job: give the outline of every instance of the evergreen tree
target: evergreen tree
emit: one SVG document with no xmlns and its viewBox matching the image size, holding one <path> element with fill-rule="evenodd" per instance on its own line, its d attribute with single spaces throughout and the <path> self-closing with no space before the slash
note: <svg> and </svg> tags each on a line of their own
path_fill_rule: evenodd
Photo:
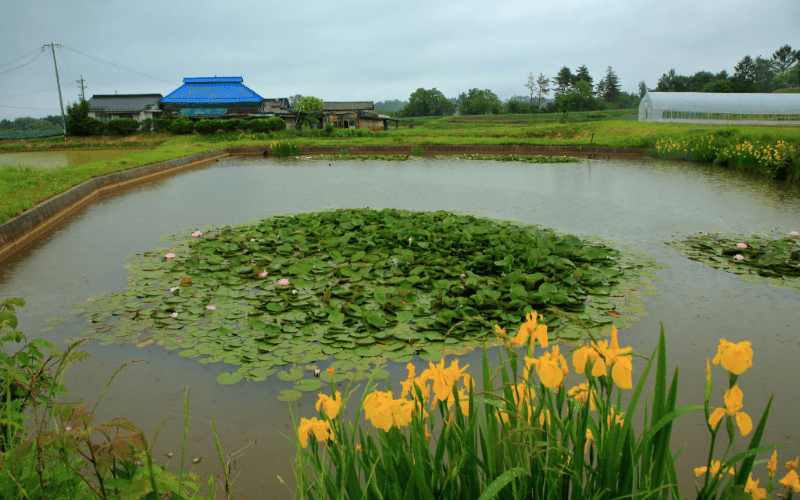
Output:
<svg viewBox="0 0 800 500">
<path fill-rule="evenodd" d="M 640 99 L 644 97 L 648 90 L 645 81 L 641 81 L 638 86 L 639 94 Z"/>
<path fill-rule="evenodd" d="M 604 79 L 603 92 L 600 97 L 607 102 L 614 102 L 620 94 L 621 85 L 620 85 L 618 76 L 616 75 L 611 66 L 609 66 L 606 75 Z"/>
<path fill-rule="evenodd" d="M 580 80 L 587 82 L 593 91 L 593 80 L 588 71 L 587 65 L 581 65 L 577 70 L 575 77 L 575 83 Z"/>
<path fill-rule="evenodd" d="M 565 66 L 559 72 L 553 79 L 554 83 L 556 84 L 556 88 L 554 90 L 556 96 L 566 95 L 569 91 L 574 83 L 575 77 L 569 68 Z"/>
<path fill-rule="evenodd" d="M 779 74 L 786 74 L 797 62 L 796 58 L 800 51 L 797 55 L 788 44 L 778 49 L 772 56 L 772 64 L 775 70 Z"/>
</svg>

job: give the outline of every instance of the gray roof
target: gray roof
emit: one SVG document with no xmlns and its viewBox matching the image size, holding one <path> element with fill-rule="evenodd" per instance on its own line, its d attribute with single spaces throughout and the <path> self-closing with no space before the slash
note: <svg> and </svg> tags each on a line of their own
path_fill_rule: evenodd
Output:
<svg viewBox="0 0 800 500">
<path fill-rule="evenodd" d="M 142 111 L 151 106 L 157 105 L 163 96 L 160 94 L 115 94 L 113 95 L 94 95 L 89 101 L 90 111 L 115 112 L 137 112 Z"/>
<path fill-rule="evenodd" d="M 369 110 L 373 110 L 374 106 L 372 101 L 356 102 L 331 102 L 323 101 L 323 111 L 348 111 Z"/>
</svg>

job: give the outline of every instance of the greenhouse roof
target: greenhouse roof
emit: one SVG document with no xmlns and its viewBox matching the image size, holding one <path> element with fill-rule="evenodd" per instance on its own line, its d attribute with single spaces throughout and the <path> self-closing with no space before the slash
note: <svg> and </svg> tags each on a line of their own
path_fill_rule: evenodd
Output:
<svg viewBox="0 0 800 500">
<path fill-rule="evenodd" d="M 653 109 L 677 111 L 694 111 L 747 114 L 800 114 L 800 94 L 782 93 L 777 94 L 745 93 L 707 93 L 685 92 L 648 92 L 642 100 L 641 106 L 647 106 Z"/>
<path fill-rule="evenodd" d="M 204 77 L 200 78 L 184 78 L 183 85 L 162 99 L 161 103 L 186 104 L 203 104 L 258 103 L 262 102 L 263 98 L 244 85 L 242 77 Z"/>
</svg>

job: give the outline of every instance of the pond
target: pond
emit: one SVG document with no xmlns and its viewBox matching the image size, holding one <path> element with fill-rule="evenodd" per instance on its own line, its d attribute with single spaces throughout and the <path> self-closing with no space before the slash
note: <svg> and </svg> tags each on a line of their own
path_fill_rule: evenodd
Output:
<svg viewBox="0 0 800 500">
<path fill-rule="evenodd" d="M 119 158 L 131 153 L 131 151 L 125 150 L 95 150 L 87 151 L 82 150 L 78 151 L 23 152 L 0 154 L 0 168 L 7 166 L 24 166 L 42 170 L 49 170 L 72 166 L 76 166 L 97 161 L 114 159 Z"/>
<path fill-rule="evenodd" d="M 235 224 L 272 214 L 306 212 L 328 208 L 357 207 L 463 211 L 488 217 L 535 223 L 571 233 L 595 235 L 650 252 L 656 260 L 671 267 L 657 272 L 657 295 L 643 297 L 648 315 L 620 332 L 620 342 L 647 356 L 654 350 L 661 322 L 666 330 L 669 366 L 681 366 L 679 404 L 702 404 L 706 358 L 713 358 L 720 338 L 752 341 L 755 366 L 738 380 L 746 397 L 745 410 L 756 420 L 773 392 L 776 397 L 763 442 L 790 444 L 778 453 L 786 461 L 800 453 L 796 416 L 800 406 L 795 399 L 800 345 L 796 323 L 800 295 L 796 291 L 740 281 L 737 276 L 687 260 L 663 243 L 694 232 L 750 233 L 800 230 L 800 195 L 796 187 L 714 167 L 643 159 L 634 161 L 609 160 L 567 164 L 539 164 L 423 159 L 402 162 L 281 160 L 231 157 L 202 168 L 154 182 L 99 201 L 72 218 L 34 248 L 0 265 L 0 296 L 24 297 L 28 304 L 20 313 L 20 328 L 32 338 L 42 337 L 61 342 L 82 332 L 87 321 L 70 313 L 73 305 L 101 293 L 120 290 L 126 285 L 128 257 L 166 245 L 159 238 L 212 225 Z M 236 471 L 242 473 L 234 484 L 237 497 L 291 496 L 275 475 L 292 485 L 293 430 L 286 404 L 275 398 L 288 384 L 272 376 L 263 382 L 244 381 L 227 387 L 216 383 L 216 376 L 231 369 L 223 364 L 200 364 L 154 344 L 139 349 L 135 345 L 101 346 L 94 342 L 85 347 L 92 357 L 68 370 L 69 398 L 94 404 L 114 371 L 127 360 L 141 359 L 118 374 L 96 412 L 100 420 L 124 415 L 151 435 L 169 414 L 155 446 L 156 457 L 181 450 L 183 392 L 189 387 L 191 423 L 186 455 L 203 457 L 203 466 L 216 471 L 214 439 L 209 425 L 212 413 L 223 450 L 229 454 L 254 443 L 236 458 Z M 709 440 L 701 412 L 683 416 L 674 429 L 673 445 L 687 444 L 678 464 L 684 495 L 691 491 L 692 469 L 704 462 Z M 297 402 L 300 416 L 315 415 L 313 394 Z M 406 376 L 404 366 L 389 366 L 393 381 Z M 478 371 L 481 359 L 475 353 L 462 358 Z M 633 374 L 641 373 L 642 362 L 636 362 Z"/>
</svg>

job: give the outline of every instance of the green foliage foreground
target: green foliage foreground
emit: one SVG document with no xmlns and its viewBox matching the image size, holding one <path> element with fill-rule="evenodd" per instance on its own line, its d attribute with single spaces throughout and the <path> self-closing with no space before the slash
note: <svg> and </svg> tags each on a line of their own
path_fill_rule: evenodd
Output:
<svg viewBox="0 0 800 500">
<path fill-rule="evenodd" d="M 334 359 L 335 381 L 351 378 L 377 360 L 407 362 L 416 354 L 430 361 L 480 345 L 495 322 L 519 322 L 530 309 L 540 311 L 554 338 L 576 340 L 615 323 L 621 327 L 643 311 L 638 294 L 630 291 L 649 282 L 658 266 L 654 261 L 538 226 L 523 226 L 445 212 L 357 209 L 275 216 L 234 227 L 215 227 L 177 237 L 172 248 L 145 253 L 128 264 L 131 273 L 125 290 L 75 305 L 93 324 L 80 335 L 101 339 L 104 344 L 131 342 L 146 345 L 154 341 L 168 349 L 182 349 L 180 355 L 207 363 L 225 362 L 240 368 L 218 376 L 219 383 L 230 384 L 245 378 L 262 381 L 285 365 L 278 377 L 295 385 L 280 395 L 287 400 L 300 398 L 300 391 L 318 391 L 321 382 L 290 366 Z"/>
</svg>

